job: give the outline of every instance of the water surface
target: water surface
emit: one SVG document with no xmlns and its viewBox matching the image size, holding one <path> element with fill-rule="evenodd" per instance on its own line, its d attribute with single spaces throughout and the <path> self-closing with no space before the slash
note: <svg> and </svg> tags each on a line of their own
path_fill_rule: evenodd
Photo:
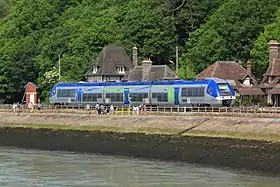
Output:
<svg viewBox="0 0 280 187">
<path fill-rule="evenodd" d="M 0 186 L 22 187 L 41 186 L 86 186 L 121 187 L 169 187 L 173 186 L 196 187 L 225 187 L 229 186 L 242 187 L 280 187 L 280 178 L 272 178 L 240 173 L 234 171 L 205 168 L 200 166 L 178 163 L 135 159 L 89 154 L 72 153 L 68 152 L 56 152 L 36 150 L 31 150 L 8 148 L 0 148 Z"/>
</svg>

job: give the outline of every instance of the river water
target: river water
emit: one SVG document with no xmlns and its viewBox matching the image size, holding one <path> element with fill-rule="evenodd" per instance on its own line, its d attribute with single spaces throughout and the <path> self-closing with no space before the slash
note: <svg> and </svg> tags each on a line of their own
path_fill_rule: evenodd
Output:
<svg viewBox="0 0 280 187">
<path fill-rule="evenodd" d="M 239 173 L 235 171 L 224 170 L 209 168 L 205 168 L 200 166 L 171 162 L 153 161 L 128 158 L 89 154 L 85 154 L 64 152 L 56 152 L 36 150 L 30 150 L 0 147 L 0 186 L 22 187 L 41 186 L 91 186 L 114 187 L 169 187 L 173 186 L 196 187 L 225 187 L 229 186 L 242 187 L 280 187 L 280 178 L 271 178 Z"/>
</svg>

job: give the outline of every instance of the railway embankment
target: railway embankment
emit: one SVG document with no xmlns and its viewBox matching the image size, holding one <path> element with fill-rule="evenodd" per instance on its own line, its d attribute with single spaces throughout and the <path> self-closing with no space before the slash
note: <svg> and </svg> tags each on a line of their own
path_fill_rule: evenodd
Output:
<svg viewBox="0 0 280 187">
<path fill-rule="evenodd" d="M 14 146 L 24 148 L 29 148 L 53 150 L 62 150 L 82 152 L 89 152 L 151 158 L 158 159 L 179 161 L 225 167 L 258 171 L 273 174 L 280 174 L 280 119 L 274 118 L 230 117 L 198 116 L 118 116 L 114 115 L 102 116 L 91 114 L 65 114 L 23 113 L 17 114 L 4 112 L 0 113 L 0 146 Z"/>
</svg>

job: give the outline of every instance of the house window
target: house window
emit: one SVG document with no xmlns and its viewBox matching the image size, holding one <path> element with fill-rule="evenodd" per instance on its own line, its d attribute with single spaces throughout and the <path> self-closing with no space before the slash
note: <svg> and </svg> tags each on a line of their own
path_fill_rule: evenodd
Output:
<svg viewBox="0 0 280 187">
<path fill-rule="evenodd" d="M 125 68 L 123 67 L 117 67 L 118 74 L 119 73 L 125 73 Z"/>
<path fill-rule="evenodd" d="M 97 73 L 98 69 L 98 67 L 93 67 L 92 73 Z"/>
<path fill-rule="evenodd" d="M 245 78 L 245 79 L 243 83 L 243 85 L 248 86 L 252 85 L 251 84 L 251 81 L 249 77 Z"/>
</svg>

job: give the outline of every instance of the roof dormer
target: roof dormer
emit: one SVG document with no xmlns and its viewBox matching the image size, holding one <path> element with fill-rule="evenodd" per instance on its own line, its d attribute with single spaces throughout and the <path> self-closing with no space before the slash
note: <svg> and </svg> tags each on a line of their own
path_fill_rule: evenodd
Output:
<svg viewBox="0 0 280 187">
<path fill-rule="evenodd" d="M 121 74 L 125 74 L 125 67 L 121 66 L 119 67 L 117 67 L 117 72 Z"/>
<path fill-rule="evenodd" d="M 98 69 L 97 65 L 96 67 L 95 65 L 92 69 L 92 73 L 94 74 L 97 73 Z"/>
</svg>

